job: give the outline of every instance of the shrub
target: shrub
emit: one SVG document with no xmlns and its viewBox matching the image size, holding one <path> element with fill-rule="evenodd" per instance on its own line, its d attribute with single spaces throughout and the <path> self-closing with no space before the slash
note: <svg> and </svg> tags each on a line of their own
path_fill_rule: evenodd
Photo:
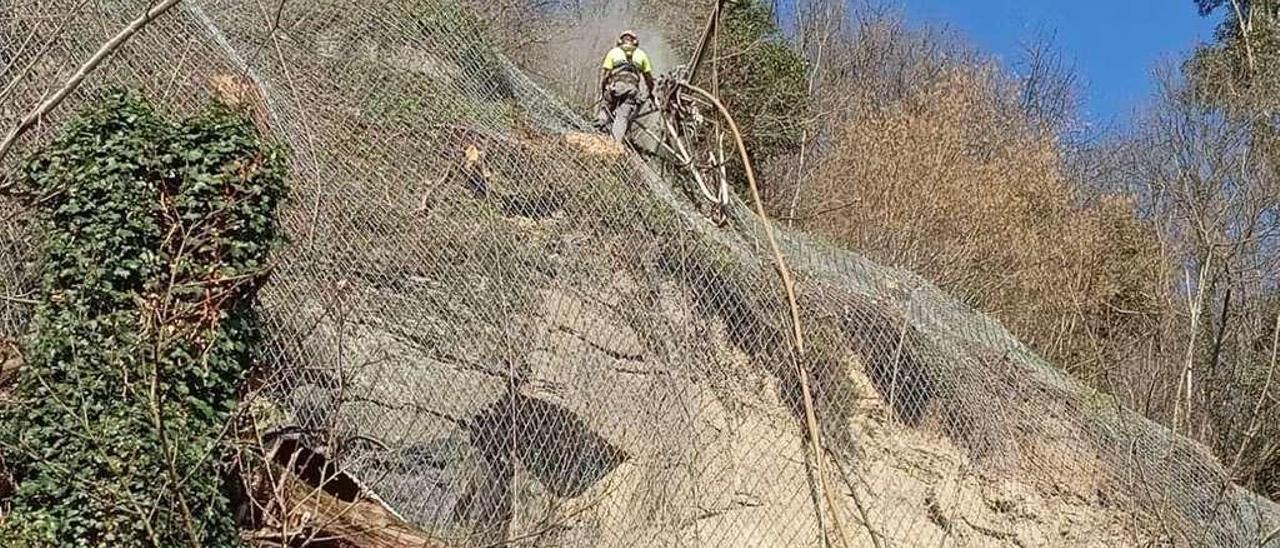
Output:
<svg viewBox="0 0 1280 548">
<path fill-rule="evenodd" d="M 230 419 L 260 333 L 252 302 L 277 231 L 274 212 L 284 192 L 282 152 L 261 143 L 246 120 L 220 109 L 174 124 L 163 119 L 143 99 L 116 91 L 74 120 L 53 144 L 26 163 L 22 180 L 46 237 L 41 252 L 41 299 L 23 347 L 27 362 L 14 392 L 14 402 L 0 409 L 0 449 L 18 484 L 1 536 L 9 546 L 84 545 L 118 546 L 231 545 L 238 541 L 220 470 L 223 431 Z"/>
<path fill-rule="evenodd" d="M 1067 369 L 1089 377 L 1144 330 L 1159 291 L 1152 273 L 1160 271 L 1159 250 L 1152 230 L 1138 221 L 1131 203 L 1113 196 L 1086 207 L 1078 207 L 1054 139 L 1023 119 L 993 73 L 970 69 L 954 69 L 922 89 L 919 96 L 850 118 L 829 154 L 822 158 L 808 193 L 811 199 L 798 210 L 803 226 L 884 263 L 910 268 L 1003 321 L 1015 333 Z"/>
</svg>

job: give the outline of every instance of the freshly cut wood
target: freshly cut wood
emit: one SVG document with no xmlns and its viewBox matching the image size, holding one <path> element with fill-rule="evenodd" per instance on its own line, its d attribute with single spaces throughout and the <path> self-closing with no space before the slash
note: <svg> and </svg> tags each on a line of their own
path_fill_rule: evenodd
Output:
<svg viewBox="0 0 1280 548">
<path fill-rule="evenodd" d="M 396 517 L 381 504 L 363 496 L 353 501 L 347 501 L 303 481 L 296 476 L 278 468 L 281 500 L 276 502 L 300 520 L 305 520 L 292 536 L 295 541 L 311 538 L 310 546 L 323 546 L 369 548 L 443 547 L 445 544 L 432 538 Z M 279 533 L 262 532 L 254 537 L 260 540 L 279 537 Z"/>
<path fill-rule="evenodd" d="M 270 459 L 270 472 L 259 475 L 255 497 L 261 508 L 266 508 L 260 528 L 245 535 L 246 540 L 260 546 L 300 546 L 350 548 L 435 548 L 447 545 L 404 521 L 357 480 L 329 463 L 322 453 L 312 450 L 294 439 L 285 439 L 277 443 Z"/>
</svg>

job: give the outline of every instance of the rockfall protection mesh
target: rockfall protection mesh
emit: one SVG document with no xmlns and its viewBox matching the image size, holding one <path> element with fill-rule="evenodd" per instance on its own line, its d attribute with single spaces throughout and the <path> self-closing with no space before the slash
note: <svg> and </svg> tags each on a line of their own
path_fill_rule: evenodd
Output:
<svg viewBox="0 0 1280 548">
<path fill-rule="evenodd" d="M 974 312 L 920 279 L 796 233 L 781 234 L 787 259 L 796 274 L 807 352 L 794 353 L 782 290 L 756 217 L 736 203 L 729 227 L 717 228 L 700 213 L 688 181 L 659 175 L 639 158 L 614 147 L 484 43 L 481 29 L 464 8 L 441 0 L 193 0 L 181 2 L 122 47 L 62 107 L 22 141 L 17 157 L 46 141 L 63 119 L 107 86 L 127 84 L 173 112 L 193 111 L 216 97 L 247 106 L 259 127 L 291 149 L 292 194 L 283 219 L 290 237 L 262 299 L 271 328 L 269 398 L 291 424 L 301 427 L 407 520 L 450 545 L 486 545 L 507 540 L 524 545 L 818 545 L 835 535 L 814 475 L 821 458 L 851 545 L 1024 545 L 1134 545 L 1255 546 L 1280 523 L 1277 505 L 1236 487 L 1207 451 L 1080 385 L 1036 356 L 993 320 Z M 152 2 L 0 0 L 0 120 L 7 129 Z M 33 241 L 15 204 L 0 202 L 0 296 L 24 296 Z M 823 440 L 823 455 L 808 452 L 795 363 L 808 372 Z M 20 336 L 25 304 L 0 299 L 0 338 Z"/>
</svg>

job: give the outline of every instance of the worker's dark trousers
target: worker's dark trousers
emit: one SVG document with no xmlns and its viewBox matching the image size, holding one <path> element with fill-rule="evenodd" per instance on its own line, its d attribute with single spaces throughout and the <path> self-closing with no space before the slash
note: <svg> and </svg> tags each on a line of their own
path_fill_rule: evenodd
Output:
<svg viewBox="0 0 1280 548">
<path fill-rule="evenodd" d="M 612 115 L 611 134 L 615 141 L 622 143 L 625 138 L 631 122 L 639 110 L 638 92 L 621 94 L 609 92 L 606 97 L 604 102 L 597 114 L 597 121 L 601 127 L 607 127 L 610 122 L 610 112 Z"/>
</svg>

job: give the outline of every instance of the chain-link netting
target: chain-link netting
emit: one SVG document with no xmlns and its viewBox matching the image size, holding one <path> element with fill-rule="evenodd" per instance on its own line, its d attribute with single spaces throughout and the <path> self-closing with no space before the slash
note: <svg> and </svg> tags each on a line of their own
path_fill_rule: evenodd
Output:
<svg viewBox="0 0 1280 548">
<path fill-rule="evenodd" d="M 1223 469 L 1204 449 L 1087 388 L 1037 357 L 999 325 L 917 278 L 796 233 L 782 233 L 784 255 L 796 274 L 805 352 L 795 352 L 787 304 L 759 219 L 738 202 L 720 228 L 701 213 L 689 181 L 660 172 L 605 139 L 484 43 L 482 29 L 463 7 L 441 0 L 185 0 L 128 42 L 23 141 L 15 157 L 40 146 L 67 116 L 110 85 L 134 86 L 174 113 L 193 111 L 216 98 L 248 107 L 260 128 L 290 148 L 292 194 L 282 217 L 289 237 L 261 299 L 271 329 L 269 398 L 285 417 L 409 522 L 450 545 L 821 545 L 841 523 L 851 545 L 1085 546 L 1118 545 L 1254 546 L 1280 523 L 1277 505 L 1234 486 Z M 0 121 L 7 128 L 62 83 L 108 39 L 153 4 L 141 1 L 0 1 Z M 0 337 L 21 334 L 33 242 L 14 204 L 0 204 L 0 297 Z M 809 450 L 798 364 L 805 371 L 822 440 L 821 455 Z M 826 511 L 822 486 L 832 491 L 841 519 Z"/>
</svg>

